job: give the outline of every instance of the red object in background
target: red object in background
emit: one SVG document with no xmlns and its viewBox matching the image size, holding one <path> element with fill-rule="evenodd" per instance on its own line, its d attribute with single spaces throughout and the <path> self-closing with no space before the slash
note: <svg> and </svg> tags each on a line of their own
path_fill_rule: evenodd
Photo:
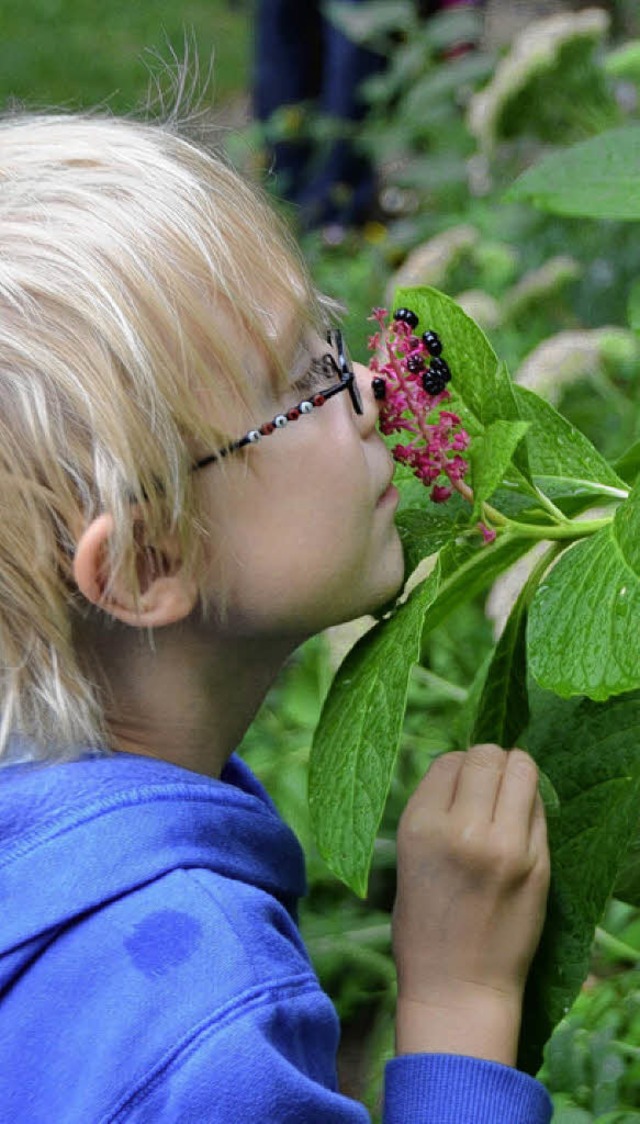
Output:
<svg viewBox="0 0 640 1124">
<path fill-rule="evenodd" d="M 480 10 L 484 7 L 484 0 L 418 0 L 418 9 L 420 17 L 427 19 L 439 12 L 457 8 L 472 8 Z M 459 57 L 475 49 L 477 44 L 473 42 L 459 42 L 442 53 L 442 59 L 451 60 Z"/>
</svg>

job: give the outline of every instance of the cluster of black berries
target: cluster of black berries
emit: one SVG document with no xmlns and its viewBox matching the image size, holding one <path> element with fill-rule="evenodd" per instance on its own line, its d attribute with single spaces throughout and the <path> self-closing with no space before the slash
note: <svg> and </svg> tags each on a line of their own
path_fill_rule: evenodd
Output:
<svg viewBox="0 0 640 1124">
<path fill-rule="evenodd" d="M 422 353 L 417 353 L 409 356 L 406 362 L 407 370 L 414 374 L 422 372 L 422 384 L 425 392 L 432 396 L 440 394 L 445 388 L 451 377 L 451 371 L 446 361 L 441 358 L 442 344 L 438 335 L 434 331 L 428 330 L 422 334 L 421 338 L 415 337 L 409 341 L 417 348 L 422 343 L 430 358 L 428 368 Z M 419 318 L 412 310 L 405 308 L 398 308 L 393 314 L 393 320 L 406 323 L 413 332 L 417 327 Z"/>
</svg>

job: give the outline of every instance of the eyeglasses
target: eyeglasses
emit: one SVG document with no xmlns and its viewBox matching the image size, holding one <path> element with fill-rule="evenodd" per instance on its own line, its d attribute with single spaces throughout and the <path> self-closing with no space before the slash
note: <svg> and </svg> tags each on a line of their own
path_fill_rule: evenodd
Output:
<svg viewBox="0 0 640 1124">
<path fill-rule="evenodd" d="M 323 357 L 323 362 L 337 373 L 339 380 L 321 391 L 301 401 L 285 413 L 281 413 L 257 429 L 252 429 L 242 437 L 216 452 L 194 462 L 191 470 L 196 471 L 268 436 L 277 430 L 324 405 L 326 401 L 343 391 L 347 390 L 354 410 L 357 415 L 362 415 L 364 411 L 362 399 L 353 368 L 340 330 L 336 329 L 327 332 L 327 341 L 337 354 L 337 362 L 334 355 L 329 353 Z"/>
</svg>

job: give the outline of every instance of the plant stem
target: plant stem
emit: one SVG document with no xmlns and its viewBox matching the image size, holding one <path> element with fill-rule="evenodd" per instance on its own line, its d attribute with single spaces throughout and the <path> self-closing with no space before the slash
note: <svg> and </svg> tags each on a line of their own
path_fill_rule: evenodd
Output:
<svg viewBox="0 0 640 1124">
<path fill-rule="evenodd" d="M 618 1049 L 620 1053 L 630 1058 L 640 1058 L 640 1048 L 629 1043 L 616 1039 L 615 1038 L 612 1042 Z"/>
<path fill-rule="evenodd" d="M 512 527 L 521 525 L 514 523 L 496 509 L 487 503 L 482 504 L 483 513 L 491 525 L 498 527 Z M 543 493 L 538 493 L 536 488 L 536 495 L 540 502 L 563 526 L 568 527 L 573 525 L 548 499 Z M 474 504 L 474 491 L 462 480 L 450 481 L 455 490 L 468 502 Z"/>
<path fill-rule="evenodd" d="M 509 531 L 519 537 L 529 538 L 537 540 L 574 540 L 592 535 L 610 524 L 613 517 L 608 517 L 594 520 L 570 521 L 562 525 L 545 525 L 525 524 L 510 520 L 506 520 Z"/>
<path fill-rule="evenodd" d="M 556 521 L 554 525 L 524 524 L 510 519 L 487 503 L 482 504 L 482 515 L 491 526 L 507 529 L 520 537 L 529 538 L 540 541 L 567 540 L 574 540 L 589 536 L 611 523 L 612 516 L 599 519 L 578 521 L 567 518 L 539 489 L 535 488 L 536 495 L 540 503 Z M 473 489 L 462 480 L 450 480 L 452 487 L 468 502 L 473 505 L 474 501 Z"/>
<path fill-rule="evenodd" d="M 636 949 L 615 937 L 599 926 L 595 932 L 595 944 L 599 948 L 614 955 L 617 959 L 622 960 L 636 964 L 640 961 L 640 950 Z"/>
<path fill-rule="evenodd" d="M 431 686 L 439 690 L 449 698 L 457 702 L 462 703 L 466 702 L 468 695 L 467 690 L 449 681 L 430 670 L 419 665 L 414 665 L 413 672 L 415 678 L 421 681 L 426 685 Z"/>
<path fill-rule="evenodd" d="M 539 489 L 534 484 L 534 491 L 542 507 L 546 509 L 555 520 L 562 524 L 568 524 L 570 521 L 558 507 Z"/>
<path fill-rule="evenodd" d="M 460 479 L 456 480 L 449 479 L 451 486 L 468 502 L 473 506 L 474 500 L 474 493 L 470 486 Z M 487 516 L 491 523 L 497 526 L 505 526 L 510 522 L 507 518 L 494 508 L 483 502 L 483 513 Z"/>
<path fill-rule="evenodd" d="M 472 489 L 460 479 L 456 480 L 450 480 L 451 485 L 465 500 L 471 504 L 474 502 L 474 494 Z"/>
</svg>

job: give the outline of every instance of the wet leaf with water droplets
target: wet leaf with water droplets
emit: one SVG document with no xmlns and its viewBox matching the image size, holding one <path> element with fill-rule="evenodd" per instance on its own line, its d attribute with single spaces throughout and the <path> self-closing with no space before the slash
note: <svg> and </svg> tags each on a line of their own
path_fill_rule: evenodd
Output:
<svg viewBox="0 0 640 1124">
<path fill-rule="evenodd" d="M 589 969 L 593 936 L 620 870 L 636 839 L 640 801 L 640 691 L 600 705 L 585 699 L 563 700 L 535 689 L 530 697 L 533 718 L 522 741 L 554 786 L 560 804 L 556 813 L 547 819 L 552 860 L 552 881 L 543 936 L 528 979 L 524 1009 L 519 1066 L 534 1074 L 539 1066 L 543 1047 L 552 1029 L 574 1001 Z"/>
<path fill-rule="evenodd" d="M 315 734 L 310 763 L 309 802 L 312 825 L 319 849 L 334 872 L 361 896 L 365 895 L 373 847 L 389 788 L 403 722 L 410 672 L 418 659 L 425 612 L 437 595 L 441 568 L 437 566 L 390 619 L 382 622 L 365 635 L 348 654 L 331 687 Z"/>
<path fill-rule="evenodd" d="M 582 695 L 600 701 L 640 687 L 640 484 L 619 507 L 611 523 L 591 537 L 569 548 L 539 586 L 530 609 L 527 643 L 530 670 L 539 684 L 563 697 Z"/>
</svg>

